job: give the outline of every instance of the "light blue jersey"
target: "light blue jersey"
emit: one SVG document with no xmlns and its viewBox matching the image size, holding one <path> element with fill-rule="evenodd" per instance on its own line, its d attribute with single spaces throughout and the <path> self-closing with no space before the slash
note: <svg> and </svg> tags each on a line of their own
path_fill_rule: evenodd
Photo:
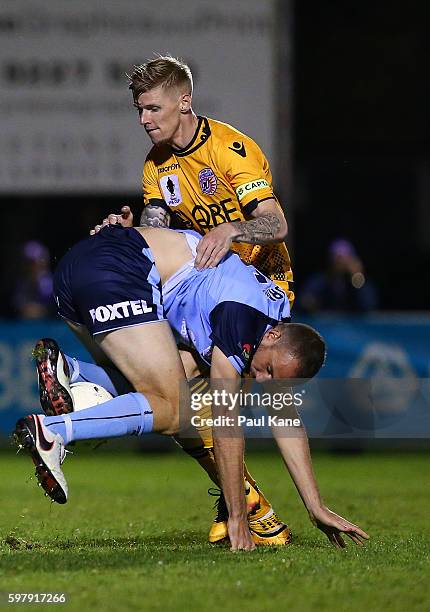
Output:
<svg viewBox="0 0 430 612">
<path fill-rule="evenodd" d="M 166 316 L 176 336 L 177 341 L 196 349 L 204 361 L 210 365 L 213 348 L 218 346 L 240 374 L 245 371 L 265 332 L 282 321 L 290 321 L 290 305 L 285 292 L 255 268 L 242 262 L 238 255 L 230 253 L 214 268 L 197 271 L 194 267 L 194 259 L 187 263 L 163 286 L 163 302 Z M 194 256 L 200 236 L 194 232 L 184 231 Z"/>
</svg>

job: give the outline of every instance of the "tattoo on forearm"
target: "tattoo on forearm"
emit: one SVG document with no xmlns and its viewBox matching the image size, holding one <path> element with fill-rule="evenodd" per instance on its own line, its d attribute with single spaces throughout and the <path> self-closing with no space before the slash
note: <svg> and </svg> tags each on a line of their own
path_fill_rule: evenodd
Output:
<svg viewBox="0 0 430 612">
<path fill-rule="evenodd" d="M 242 242 L 254 244 L 270 243 L 274 240 L 279 231 L 281 226 L 281 222 L 277 215 L 273 214 L 266 214 L 257 218 L 247 221 L 235 223 L 235 225 L 240 230 L 240 234 L 234 238 L 234 242 Z"/>
<path fill-rule="evenodd" d="M 140 222 L 140 226 L 147 227 L 164 227 L 168 228 L 170 224 L 170 214 L 166 210 L 159 206 L 148 204 L 143 210 L 141 215 Z"/>
</svg>

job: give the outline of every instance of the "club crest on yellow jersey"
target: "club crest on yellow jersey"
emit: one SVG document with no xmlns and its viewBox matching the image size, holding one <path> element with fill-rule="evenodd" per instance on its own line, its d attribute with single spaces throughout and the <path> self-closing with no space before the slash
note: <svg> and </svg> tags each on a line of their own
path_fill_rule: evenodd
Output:
<svg viewBox="0 0 430 612">
<path fill-rule="evenodd" d="M 211 168 L 204 168 L 199 172 L 198 177 L 199 182 L 202 193 L 206 195 L 214 195 L 216 191 L 218 180 L 215 174 Z"/>
</svg>

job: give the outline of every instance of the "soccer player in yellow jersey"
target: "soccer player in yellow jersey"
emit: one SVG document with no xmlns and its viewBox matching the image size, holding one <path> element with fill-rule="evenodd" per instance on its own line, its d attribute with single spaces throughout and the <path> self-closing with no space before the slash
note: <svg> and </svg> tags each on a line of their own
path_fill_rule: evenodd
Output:
<svg viewBox="0 0 430 612">
<path fill-rule="evenodd" d="M 287 233 L 287 223 L 280 205 L 273 191 L 271 171 L 267 160 L 258 145 L 249 137 L 229 125 L 209 118 L 196 116 L 192 108 L 193 81 L 191 71 L 186 64 L 170 56 L 160 56 L 134 69 L 129 78 L 134 104 L 138 111 L 140 123 L 154 144 L 145 161 L 143 176 L 144 209 L 139 224 L 156 227 L 184 227 L 196 230 L 204 236 L 197 249 L 196 268 L 214 267 L 230 249 L 236 251 L 245 263 L 251 263 L 277 283 L 287 294 L 291 304 L 295 298 L 291 289 L 292 275 L 288 251 L 283 241 Z M 255 542 L 261 544 L 284 544 L 290 541 L 291 535 L 287 526 L 279 519 L 245 467 L 246 486 L 250 528 Z M 213 479 L 217 481 L 211 431 L 201 431 L 206 451 L 195 457 Z M 218 504 L 218 514 L 208 536 L 213 543 L 227 537 L 227 514 L 222 494 Z M 121 218 L 111 215 L 108 221 L 132 225 L 132 216 L 128 207 L 123 207 Z M 185 355 L 184 361 L 189 377 L 198 373 Z"/>
<path fill-rule="evenodd" d="M 159 120 L 149 104 L 140 111 L 142 124 L 155 144 L 145 162 L 143 178 L 144 201 L 146 206 L 161 208 L 170 216 L 170 220 L 208 235 L 201 248 L 198 264 L 202 267 L 215 265 L 230 248 L 238 253 L 246 263 L 251 263 L 269 276 L 287 292 L 292 303 L 294 297 L 288 283 L 293 280 L 288 252 L 283 240 L 286 236 L 287 226 L 283 213 L 273 192 L 272 177 L 268 163 L 261 150 L 255 142 L 229 125 L 204 117 L 192 117 L 195 131 L 187 146 L 177 149 L 168 144 L 157 144 L 158 128 L 150 128 Z M 158 96 L 151 91 L 138 97 L 151 96 Z"/>
</svg>

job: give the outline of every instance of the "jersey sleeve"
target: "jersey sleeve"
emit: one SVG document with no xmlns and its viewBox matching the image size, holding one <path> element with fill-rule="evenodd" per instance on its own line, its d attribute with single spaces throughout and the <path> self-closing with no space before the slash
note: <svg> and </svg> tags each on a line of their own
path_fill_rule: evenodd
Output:
<svg viewBox="0 0 430 612">
<path fill-rule="evenodd" d="M 246 371 L 259 344 L 267 328 L 275 326 L 277 322 L 261 312 L 245 304 L 234 302 L 221 302 L 212 311 L 210 315 L 210 323 L 212 332 L 210 337 L 213 347 L 217 346 L 228 359 L 239 374 Z"/>
<path fill-rule="evenodd" d="M 156 168 L 152 160 L 147 156 L 144 166 L 142 179 L 142 183 L 144 202 L 144 206 L 147 206 L 149 203 L 158 205 L 168 210 L 168 208 L 159 187 L 157 176 Z"/>
<path fill-rule="evenodd" d="M 259 202 L 275 197 L 273 190 L 271 173 L 269 163 L 258 145 L 250 138 L 238 133 L 233 133 L 229 138 L 224 140 L 219 152 L 226 176 L 234 191 L 240 206 L 245 215 L 249 215 L 257 206 Z"/>
</svg>

